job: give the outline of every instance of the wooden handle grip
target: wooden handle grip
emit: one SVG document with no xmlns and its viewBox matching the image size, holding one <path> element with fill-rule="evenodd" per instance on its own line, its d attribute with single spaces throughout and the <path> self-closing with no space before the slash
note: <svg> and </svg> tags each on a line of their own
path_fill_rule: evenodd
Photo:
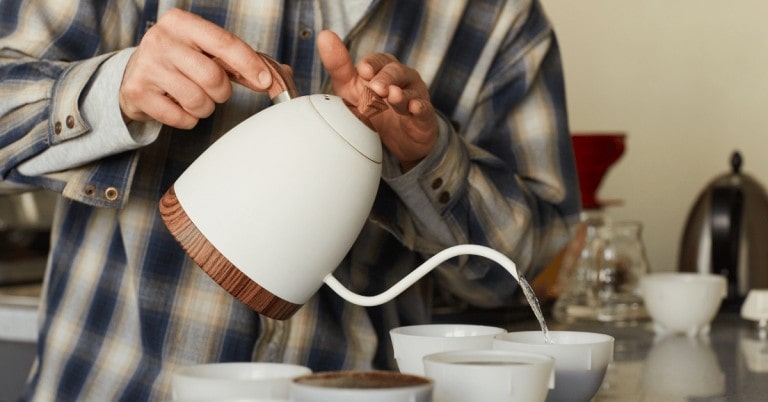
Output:
<svg viewBox="0 0 768 402">
<path fill-rule="evenodd" d="M 291 76 L 279 63 L 269 56 L 263 53 L 257 52 L 257 54 L 262 60 L 272 76 L 272 84 L 267 90 L 268 95 L 273 101 L 283 93 L 287 93 L 289 98 L 293 98 L 297 96 L 297 92 L 294 81 Z M 254 91 L 262 91 L 263 89 L 255 85 L 227 63 L 217 57 L 211 58 L 226 71 L 231 80 L 240 84 Z"/>
<path fill-rule="evenodd" d="M 272 83 L 267 92 L 270 98 L 276 103 L 283 99 L 277 99 L 283 94 L 287 94 L 288 100 L 298 96 L 294 81 L 291 76 L 279 63 L 269 56 L 260 52 L 256 52 L 267 67 L 273 79 Z M 362 121 L 373 129 L 370 119 L 375 115 L 387 109 L 389 105 L 380 97 L 367 87 L 363 89 L 360 101 L 356 107 L 348 103 L 348 105 L 351 111 Z M 240 84 L 254 91 L 262 91 L 262 89 L 254 85 L 240 73 L 224 61 L 217 57 L 211 58 L 222 67 L 227 73 L 231 80 Z"/>
</svg>

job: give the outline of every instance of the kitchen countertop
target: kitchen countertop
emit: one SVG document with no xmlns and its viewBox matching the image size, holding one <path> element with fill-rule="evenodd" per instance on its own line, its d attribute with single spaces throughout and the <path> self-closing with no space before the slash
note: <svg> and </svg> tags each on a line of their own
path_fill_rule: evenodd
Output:
<svg viewBox="0 0 768 402">
<path fill-rule="evenodd" d="M 615 337 L 614 357 L 600 390 L 592 402 L 621 401 L 637 402 L 708 401 L 762 401 L 768 393 L 768 340 L 760 339 L 756 323 L 742 318 L 736 312 L 722 312 L 714 319 L 709 335 L 694 337 L 679 335 L 657 337 L 649 320 L 629 327 L 602 323 L 561 324 L 549 317 L 546 322 L 550 330 L 573 330 L 605 333 Z M 40 284 L 0 287 L 0 341 L 35 342 L 37 306 Z M 538 323 L 517 310 L 514 315 L 504 314 L 507 330 L 539 330 Z"/>
<path fill-rule="evenodd" d="M 37 334 L 37 311 L 41 286 L 40 284 L 29 284 L 25 285 L 0 286 L 0 340 L 5 341 L 30 342 L 36 342 Z"/>
<path fill-rule="evenodd" d="M 724 312 L 717 316 L 711 326 L 711 332 L 707 335 L 695 337 L 676 335 L 657 337 L 650 322 L 643 322 L 637 325 L 621 327 L 604 323 L 560 324 L 549 318 L 547 323 L 550 330 L 574 330 L 606 333 L 615 337 L 614 357 L 601 387 L 593 402 L 613 401 L 660 402 L 685 401 L 764 401 L 768 392 L 768 340 L 760 340 L 756 323 L 741 318 L 738 313 Z M 508 330 L 525 330 L 538 329 L 538 323 L 527 320 L 509 325 Z"/>
<path fill-rule="evenodd" d="M 0 286 L 0 402 L 17 400 L 23 388 L 28 373 L 33 363 L 36 351 L 37 329 L 37 312 L 41 285 L 33 283 Z"/>
</svg>

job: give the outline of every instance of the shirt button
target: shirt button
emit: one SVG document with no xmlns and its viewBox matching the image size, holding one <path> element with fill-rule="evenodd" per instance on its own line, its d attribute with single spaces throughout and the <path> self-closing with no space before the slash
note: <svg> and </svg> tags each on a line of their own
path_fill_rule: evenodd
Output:
<svg viewBox="0 0 768 402">
<path fill-rule="evenodd" d="M 450 200 L 450 196 L 449 192 L 445 191 L 439 195 L 438 201 L 443 204 L 445 204 Z"/>
<path fill-rule="evenodd" d="M 119 191 L 114 187 L 110 187 L 105 190 L 104 195 L 106 199 L 110 201 L 114 201 L 118 198 L 119 194 Z"/>
<path fill-rule="evenodd" d="M 94 195 L 96 191 L 96 190 L 95 186 L 91 185 L 87 185 L 84 189 L 84 194 L 89 197 Z"/>
<path fill-rule="evenodd" d="M 70 115 L 66 117 L 66 126 L 71 129 L 74 127 L 75 123 L 74 117 Z"/>
<path fill-rule="evenodd" d="M 58 135 L 60 134 L 62 130 L 62 123 L 57 121 L 54 126 L 54 131 L 56 135 Z"/>
<path fill-rule="evenodd" d="M 436 178 L 432 183 L 431 185 L 432 189 L 437 189 L 443 185 L 443 180 L 440 178 Z"/>
<path fill-rule="evenodd" d="M 299 32 L 299 37 L 303 40 L 307 40 L 311 38 L 313 34 L 312 30 L 308 28 L 302 28 Z"/>
</svg>

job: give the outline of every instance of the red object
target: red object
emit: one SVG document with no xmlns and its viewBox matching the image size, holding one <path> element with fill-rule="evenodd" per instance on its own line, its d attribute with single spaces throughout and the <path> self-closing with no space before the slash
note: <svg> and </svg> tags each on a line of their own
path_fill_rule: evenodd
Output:
<svg viewBox="0 0 768 402">
<path fill-rule="evenodd" d="M 626 133 L 619 133 L 607 132 L 605 133 L 573 133 L 572 137 L 581 194 L 582 208 L 587 209 L 598 209 L 605 205 L 596 199 L 596 193 L 606 172 L 624 153 Z"/>
</svg>

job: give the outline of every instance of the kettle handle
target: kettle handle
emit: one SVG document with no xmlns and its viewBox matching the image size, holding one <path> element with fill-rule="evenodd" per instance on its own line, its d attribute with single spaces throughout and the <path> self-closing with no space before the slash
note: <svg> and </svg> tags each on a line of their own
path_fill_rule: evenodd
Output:
<svg viewBox="0 0 768 402">
<path fill-rule="evenodd" d="M 297 97 L 297 90 L 291 75 L 283 68 L 281 64 L 269 56 L 260 52 L 256 52 L 268 69 L 272 76 L 272 83 L 267 90 L 269 96 L 273 103 L 277 103 Z M 262 90 L 253 85 L 245 77 L 226 62 L 217 57 L 212 57 L 212 60 L 225 70 L 230 79 L 254 91 L 260 91 Z"/>
<path fill-rule="evenodd" d="M 255 52 L 262 60 L 269 70 L 273 78 L 272 83 L 267 92 L 272 102 L 276 104 L 297 97 L 298 92 L 291 75 L 283 68 L 281 64 L 269 56 L 260 52 Z M 362 121 L 368 126 L 373 129 L 370 118 L 388 108 L 388 104 L 384 102 L 382 98 L 366 86 L 363 90 L 360 101 L 356 107 L 350 103 L 344 100 L 350 110 Z M 226 62 L 217 57 L 212 57 L 212 60 L 225 70 L 230 79 L 254 91 L 260 91 L 262 90 L 253 85 L 245 77 Z"/>
<path fill-rule="evenodd" d="M 739 189 L 725 186 L 718 186 L 713 188 L 711 196 L 712 209 L 711 230 L 711 239 L 712 243 L 711 250 L 712 272 L 720 274 L 728 279 L 729 297 L 737 296 L 740 236 L 743 196 Z"/>
</svg>

